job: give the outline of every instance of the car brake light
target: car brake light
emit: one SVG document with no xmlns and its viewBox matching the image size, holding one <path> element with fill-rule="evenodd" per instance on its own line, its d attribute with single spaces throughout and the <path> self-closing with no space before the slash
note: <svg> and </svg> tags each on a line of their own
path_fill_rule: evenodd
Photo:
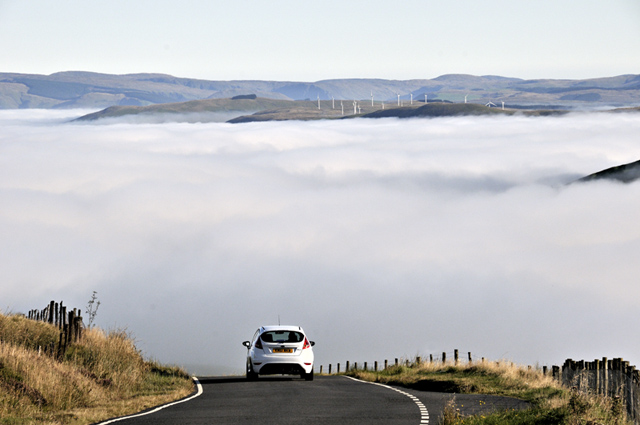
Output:
<svg viewBox="0 0 640 425">
<path fill-rule="evenodd" d="M 258 338 L 255 343 L 254 346 L 254 347 L 259 349 L 263 349 L 262 343 L 260 338 Z"/>
<path fill-rule="evenodd" d="M 311 347 L 311 346 L 308 341 L 306 337 L 305 338 L 303 348 L 303 350 Z"/>
</svg>

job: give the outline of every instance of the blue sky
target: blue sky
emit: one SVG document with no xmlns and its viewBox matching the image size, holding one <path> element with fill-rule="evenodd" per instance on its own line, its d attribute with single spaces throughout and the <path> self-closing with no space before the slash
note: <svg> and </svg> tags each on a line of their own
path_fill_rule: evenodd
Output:
<svg viewBox="0 0 640 425">
<path fill-rule="evenodd" d="M 367 0 L 305 2 L 286 0 L 260 1 L 138 0 L 52 1 L 44 0 L 0 0 L 0 72 L 49 73 L 68 70 L 82 70 L 111 73 L 155 72 L 206 79 L 258 79 L 312 81 L 334 78 L 375 78 L 398 79 L 431 78 L 448 73 L 488 74 L 527 78 L 588 78 L 640 72 L 640 3 L 635 0 L 535 0 L 405 0 L 398 2 Z"/>
</svg>

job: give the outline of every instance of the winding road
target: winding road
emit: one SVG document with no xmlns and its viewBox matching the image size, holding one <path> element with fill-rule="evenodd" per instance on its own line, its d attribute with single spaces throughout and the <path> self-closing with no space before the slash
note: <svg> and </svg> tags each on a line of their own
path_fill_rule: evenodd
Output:
<svg viewBox="0 0 640 425">
<path fill-rule="evenodd" d="M 262 377 L 257 381 L 251 382 L 239 377 L 222 377 L 198 378 L 198 394 L 179 402 L 137 415 L 103 422 L 104 425 L 117 422 L 123 425 L 142 425 L 155 424 L 160 425 L 179 424 L 184 425 L 237 424 L 258 423 L 262 425 L 301 424 L 371 424 L 400 425 L 437 424 L 445 405 L 454 395 L 443 393 L 425 392 L 361 381 L 344 376 L 317 376 L 312 382 L 286 377 Z M 476 413 L 494 408 L 526 408 L 526 403 L 518 400 L 502 397 L 471 395 L 455 395 L 455 403 L 465 413 Z"/>
</svg>

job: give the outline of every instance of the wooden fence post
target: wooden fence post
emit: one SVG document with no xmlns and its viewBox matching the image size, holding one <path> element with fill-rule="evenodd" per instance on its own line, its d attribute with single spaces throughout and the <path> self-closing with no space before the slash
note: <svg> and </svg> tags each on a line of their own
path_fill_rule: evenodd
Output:
<svg viewBox="0 0 640 425">
<path fill-rule="evenodd" d="M 456 366 L 459 364 L 459 354 L 458 349 L 454 349 L 454 362 Z"/>
<path fill-rule="evenodd" d="M 76 318 L 76 341 L 81 340 L 82 338 L 82 330 L 83 332 L 82 324 L 82 316 L 78 315 Z"/>
<path fill-rule="evenodd" d="M 442 355 L 442 361 L 443 365 L 446 364 L 446 352 L 443 352 Z"/>
<path fill-rule="evenodd" d="M 68 344 L 74 341 L 72 339 L 75 334 L 75 330 L 73 328 L 75 324 L 75 311 L 69 311 L 68 314 L 68 318 L 67 335 L 66 340 L 67 338 L 67 344 Z"/>
<path fill-rule="evenodd" d="M 63 306 L 63 302 L 61 301 L 60 301 L 59 306 L 59 313 L 58 311 L 59 319 L 58 326 L 60 330 L 62 330 L 64 321 L 65 319 L 66 310 Z"/>
<path fill-rule="evenodd" d="M 605 394 L 605 395 L 609 393 L 608 378 L 609 380 L 609 371 L 607 370 L 607 366 L 608 362 L 606 357 L 603 357 L 600 363 L 600 394 Z"/>
<path fill-rule="evenodd" d="M 472 364 L 472 356 L 471 352 L 468 352 L 468 360 L 469 364 Z"/>
<path fill-rule="evenodd" d="M 332 371 L 332 366 L 333 365 L 329 364 L 328 369 L 328 374 L 331 375 Z"/>
</svg>

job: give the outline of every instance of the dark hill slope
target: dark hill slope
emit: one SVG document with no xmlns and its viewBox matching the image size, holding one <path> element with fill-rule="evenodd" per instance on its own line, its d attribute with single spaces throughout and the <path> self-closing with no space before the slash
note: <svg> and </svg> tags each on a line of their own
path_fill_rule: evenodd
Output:
<svg viewBox="0 0 640 425">
<path fill-rule="evenodd" d="M 362 116 L 365 118 L 377 118 L 394 117 L 401 118 L 424 117 L 470 116 L 489 115 L 512 115 L 515 111 L 507 110 L 502 110 L 498 108 L 491 108 L 487 106 L 476 104 L 431 103 L 423 105 L 419 107 L 404 107 L 380 110 Z"/>
<path fill-rule="evenodd" d="M 586 182 L 604 179 L 618 181 L 624 183 L 629 183 L 638 180 L 640 177 L 640 160 L 634 162 L 613 167 L 604 170 L 587 176 L 578 180 L 578 182 Z"/>
<path fill-rule="evenodd" d="M 536 116 L 559 115 L 566 113 L 566 111 L 558 110 L 544 110 L 522 111 L 501 108 L 469 103 L 431 103 L 416 107 L 404 107 L 380 110 L 363 115 L 364 118 L 374 118 L 395 117 L 399 118 L 428 117 L 444 117 L 467 116 L 492 116 L 522 114 L 529 116 Z"/>
</svg>

